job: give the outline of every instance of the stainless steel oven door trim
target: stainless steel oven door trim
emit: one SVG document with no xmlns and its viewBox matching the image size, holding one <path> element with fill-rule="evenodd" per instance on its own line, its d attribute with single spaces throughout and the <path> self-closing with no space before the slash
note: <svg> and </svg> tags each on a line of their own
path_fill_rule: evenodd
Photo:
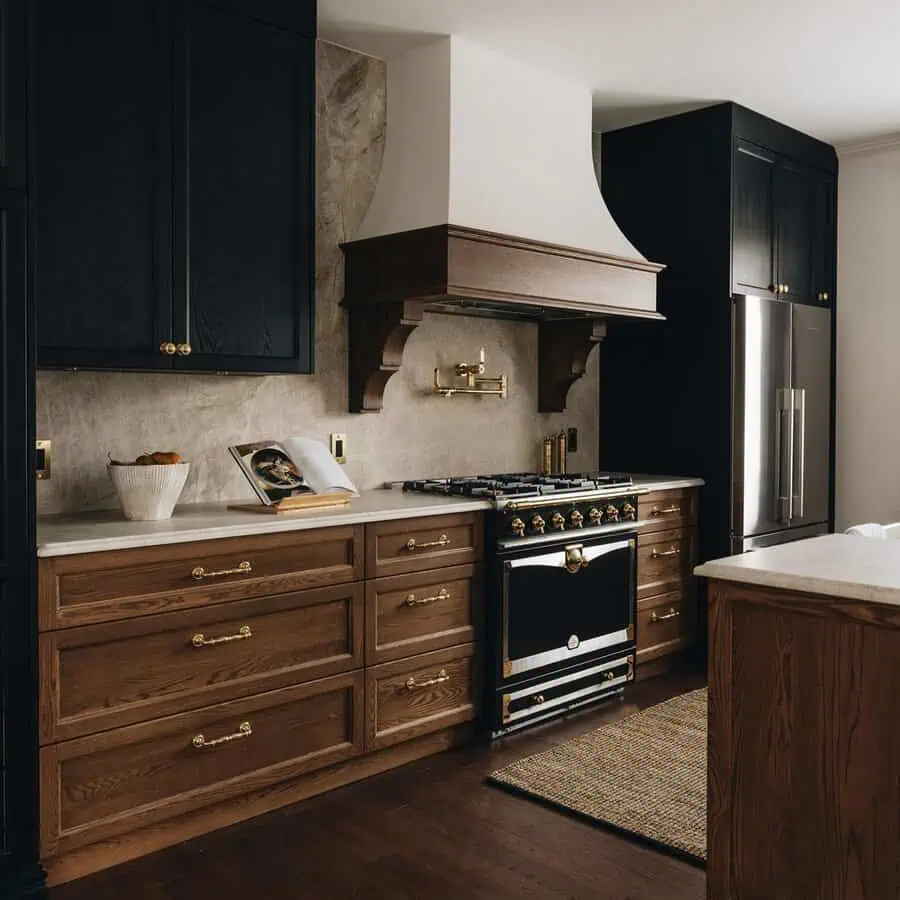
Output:
<svg viewBox="0 0 900 900">
<path fill-rule="evenodd" d="M 510 660 L 508 640 L 509 604 L 509 591 L 508 574 L 516 567 L 532 565 L 566 568 L 566 549 L 570 547 L 581 547 L 584 558 L 589 562 L 611 551 L 628 548 L 635 549 L 636 539 L 632 537 L 625 540 L 601 543 L 584 548 L 582 544 L 570 542 L 559 547 L 554 553 L 530 556 L 504 561 L 503 568 L 502 601 L 502 647 L 503 653 L 502 674 L 504 678 L 557 662 L 567 661 L 612 645 L 635 639 L 633 618 L 625 628 L 578 643 L 572 650 L 568 646 L 560 647 L 514 660 Z M 633 617 L 633 603 L 630 612 Z"/>
<path fill-rule="evenodd" d="M 520 689 L 502 695 L 503 724 L 511 723 L 534 714 L 538 707 L 542 713 L 567 705 L 582 698 L 597 694 L 627 683 L 633 674 L 633 655 L 628 655 L 564 676 L 551 679 Z M 507 711 L 509 702 L 520 698 L 537 694 L 544 690 L 582 679 L 620 666 L 624 663 L 628 663 L 627 673 L 612 679 L 603 681 L 559 697 L 513 713 Z"/>
</svg>

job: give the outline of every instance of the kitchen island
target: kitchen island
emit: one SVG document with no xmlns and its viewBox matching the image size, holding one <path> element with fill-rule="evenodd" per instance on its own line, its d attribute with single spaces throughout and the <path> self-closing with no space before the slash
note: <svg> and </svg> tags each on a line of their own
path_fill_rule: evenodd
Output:
<svg viewBox="0 0 900 900">
<path fill-rule="evenodd" d="M 708 899 L 713 900 L 883 900 L 900 892 L 900 717 L 896 714 L 900 681 L 900 542 L 845 535 L 828 535 L 699 565 L 695 573 L 709 579 Z"/>
</svg>

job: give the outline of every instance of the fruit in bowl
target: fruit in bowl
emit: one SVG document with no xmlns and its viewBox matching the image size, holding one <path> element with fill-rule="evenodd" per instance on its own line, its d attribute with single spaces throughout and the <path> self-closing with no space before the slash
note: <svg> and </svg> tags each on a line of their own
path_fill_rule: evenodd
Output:
<svg viewBox="0 0 900 900">
<path fill-rule="evenodd" d="M 126 462 L 109 458 L 108 471 L 117 493 L 125 517 L 130 520 L 141 521 L 155 521 L 169 519 L 184 487 L 190 467 L 176 451 L 158 451 L 139 455 L 134 461 Z"/>
</svg>

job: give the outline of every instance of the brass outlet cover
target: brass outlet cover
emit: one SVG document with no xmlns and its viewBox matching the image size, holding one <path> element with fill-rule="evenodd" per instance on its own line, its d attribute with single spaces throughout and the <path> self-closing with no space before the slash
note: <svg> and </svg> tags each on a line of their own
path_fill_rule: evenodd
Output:
<svg viewBox="0 0 900 900">
<path fill-rule="evenodd" d="M 51 456 L 52 440 L 36 440 L 35 445 L 35 462 L 36 478 L 39 480 L 49 480 L 51 477 Z"/>
</svg>

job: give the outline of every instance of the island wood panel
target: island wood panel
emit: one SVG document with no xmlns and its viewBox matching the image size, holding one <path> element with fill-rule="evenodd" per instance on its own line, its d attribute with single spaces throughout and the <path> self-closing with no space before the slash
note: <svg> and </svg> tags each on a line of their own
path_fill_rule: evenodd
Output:
<svg viewBox="0 0 900 900">
<path fill-rule="evenodd" d="M 885 623 L 872 608 L 868 623 L 841 615 L 842 605 L 824 597 L 818 614 L 811 611 L 811 598 L 761 588 L 735 587 L 714 581 L 710 593 L 710 711 L 708 835 L 708 897 L 712 900 L 751 900 L 765 897 L 834 900 L 879 900 L 900 894 L 900 729 L 897 724 L 896 698 L 900 683 L 900 630 L 895 622 Z"/>
<path fill-rule="evenodd" d="M 42 796 L 41 855 L 51 856 L 195 810 L 359 754 L 363 751 L 364 676 L 361 670 L 45 747 L 40 752 Z M 221 742 L 198 748 L 195 741 Z M 250 731 L 242 737 L 242 726 Z"/>
<path fill-rule="evenodd" d="M 483 516 L 479 513 L 463 513 L 448 515 L 396 520 L 366 526 L 366 577 L 371 578 L 416 572 L 444 566 L 470 564 L 481 560 L 483 555 Z"/>
<path fill-rule="evenodd" d="M 363 576 L 363 526 L 345 526 L 105 552 L 42 558 L 39 562 L 39 624 L 43 630 L 153 614 L 218 602 L 281 593 L 358 580 Z M 209 574 L 199 580 L 191 574 L 199 567 Z M 249 572 L 240 571 L 240 563 L 249 563 Z"/>
<path fill-rule="evenodd" d="M 468 644 L 371 667 L 366 670 L 366 749 L 378 749 L 476 718 L 479 688 L 473 645 Z"/>
<path fill-rule="evenodd" d="M 112 623 L 84 626 L 40 635 L 40 730 L 42 743 L 63 740 L 362 667 L 364 606 L 362 583 L 351 584 L 228 603 Z"/>
<path fill-rule="evenodd" d="M 468 565 L 372 580 L 366 583 L 366 663 L 370 665 L 473 641 L 480 635 L 480 626 L 483 619 L 483 568 L 479 565 Z"/>
</svg>

